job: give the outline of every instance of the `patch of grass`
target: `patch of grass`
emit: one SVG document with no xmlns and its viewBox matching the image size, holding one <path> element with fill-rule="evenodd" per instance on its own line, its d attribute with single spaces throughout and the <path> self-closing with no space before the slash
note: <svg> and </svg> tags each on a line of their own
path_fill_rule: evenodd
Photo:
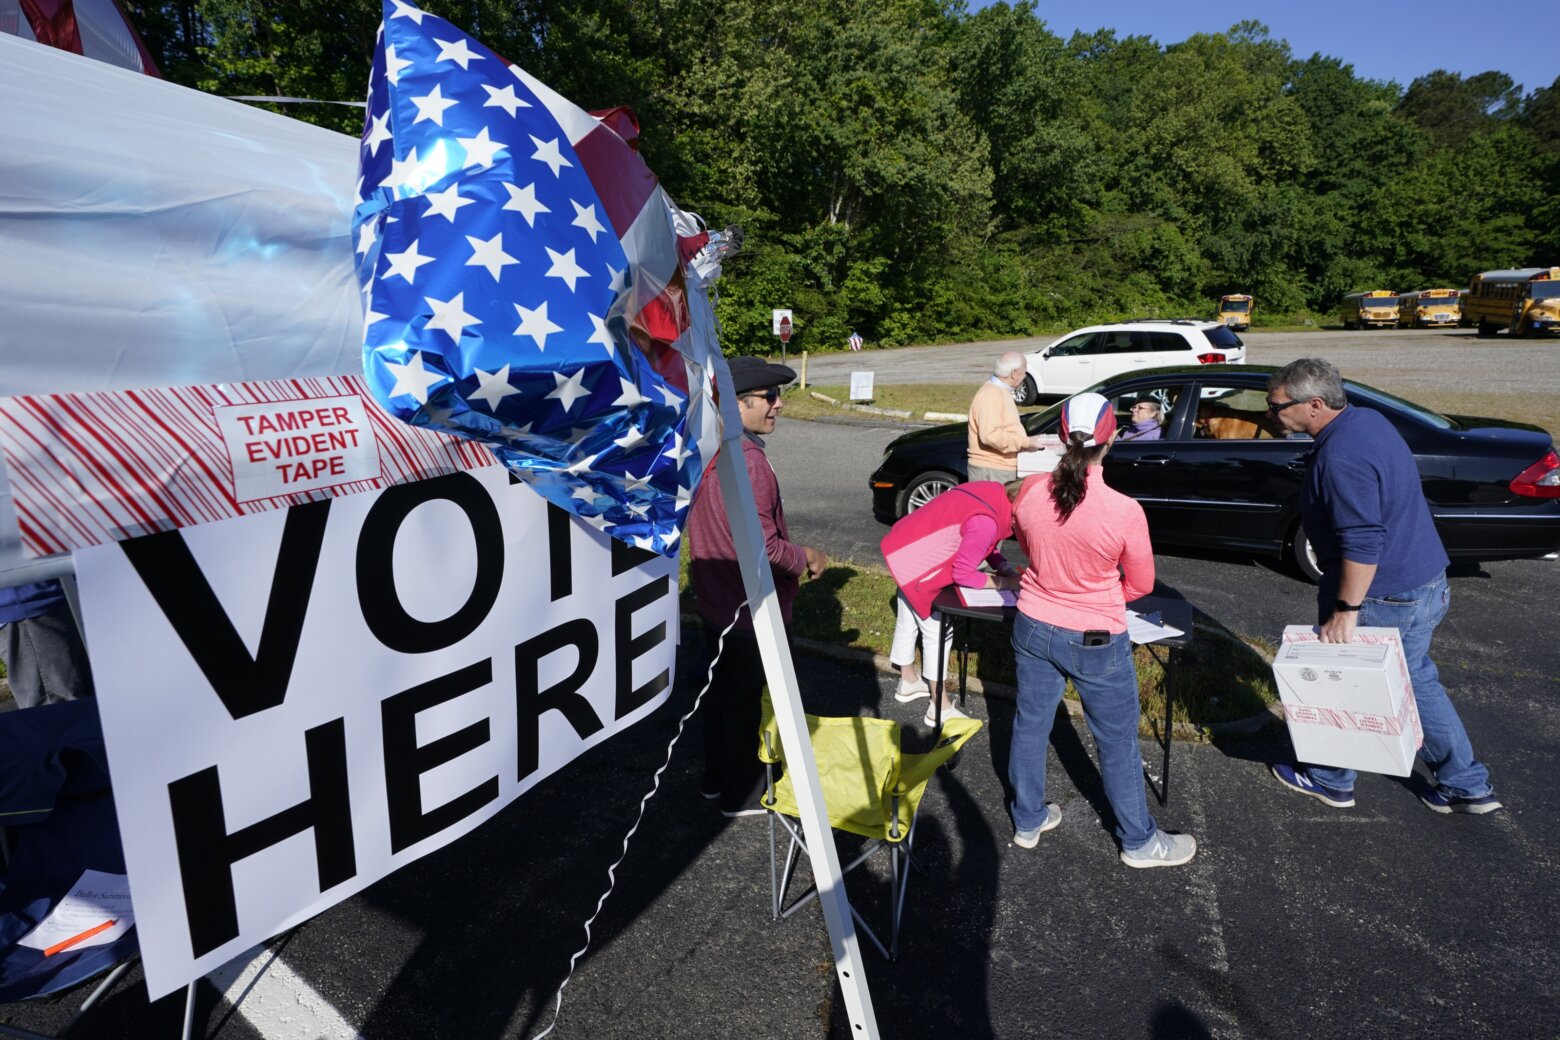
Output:
<svg viewBox="0 0 1560 1040">
<path fill-rule="evenodd" d="M 1173 722 L 1199 727 L 1249 717 L 1278 701 L 1269 666 L 1270 649 L 1243 639 L 1206 616 L 1198 613 L 1196 637 L 1180 658 Z M 843 561 L 832 564 L 819 579 L 803 583 L 794 605 L 791 632 L 795 637 L 888 655 L 895 621 L 895 584 L 884 568 Z M 1013 655 L 1006 626 L 972 623 L 969 628 L 971 651 L 968 673 L 990 682 L 1016 686 Z M 1164 711 L 1163 670 L 1147 648 L 1137 647 L 1135 653 L 1146 731 L 1162 723 Z M 687 555 L 683 557 L 681 585 L 685 607 L 695 609 L 687 578 Z M 1078 699 L 1069 683 L 1067 698 Z"/>
</svg>

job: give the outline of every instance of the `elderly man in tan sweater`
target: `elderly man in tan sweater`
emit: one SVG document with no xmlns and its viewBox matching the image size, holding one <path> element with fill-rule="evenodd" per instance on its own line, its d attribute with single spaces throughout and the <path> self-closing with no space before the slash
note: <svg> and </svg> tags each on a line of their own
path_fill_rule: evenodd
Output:
<svg viewBox="0 0 1560 1040">
<path fill-rule="evenodd" d="M 1014 390 L 1022 384 L 1027 373 L 1025 356 L 1017 352 L 1006 352 L 995 363 L 992 377 L 975 393 L 969 408 L 967 464 L 969 481 L 996 481 L 1006 483 L 1017 478 L 1017 455 L 1022 451 L 1039 449 L 1041 438 L 1028 435 L 1021 423 L 1013 395 Z"/>
</svg>

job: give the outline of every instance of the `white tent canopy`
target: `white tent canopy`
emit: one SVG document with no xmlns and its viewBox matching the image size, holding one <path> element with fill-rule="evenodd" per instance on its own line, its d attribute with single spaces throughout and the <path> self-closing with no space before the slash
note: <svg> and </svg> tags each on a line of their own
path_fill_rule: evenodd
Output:
<svg viewBox="0 0 1560 1040">
<path fill-rule="evenodd" d="M 0 282 L 5 318 L 0 324 L 0 395 L 73 392 L 333 375 L 360 370 L 361 309 L 352 268 L 351 216 L 358 143 L 353 138 L 15 37 L 0 34 L 0 111 L 6 112 L 6 133 L 0 141 Z"/>
</svg>

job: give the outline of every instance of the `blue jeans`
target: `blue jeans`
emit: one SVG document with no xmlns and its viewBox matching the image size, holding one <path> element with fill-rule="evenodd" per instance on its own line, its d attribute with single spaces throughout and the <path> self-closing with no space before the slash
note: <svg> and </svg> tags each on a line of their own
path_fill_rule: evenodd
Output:
<svg viewBox="0 0 1560 1040">
<path fill-rule="evenodd" d="M 1053 626 L 1018 613 L 1011 642 L 1015 651 L 1018 693 L 1008 777 L 1016 793 L 1011 815 L 1017 830 L 1033 830 L 1046 819 L 1045 800 L 1047 752 L 1053 721 L 1069 677 L 1082 699 L 1086 719 L 1097 744 L 1104 789 L 1116 818 L 1115 833 L 1125 851 L 1140 849 L 1154 836 L 1158 826 L 1148 810 L 1138 734 L 1140 703 L 1130 640 L 1126 633 L 1115 634 L 1105 646 L 1083 647 L 1083 633 Z"/>
<path fill-rule="evenodd" d="M 1435 630 L 1449 608 L 1450 590 L 1444 572 L 1431 582 L 1399 594 L 1364 598 L 1357 625 L 1368 627 L 1396 627 L 1400 632 L 1424 737 L 1418 756 L 1426 763 L 1440 791 L 1463 798 L 1478 798 L 1493 793 L 1487 767 L 1475 758 L 1466 731 L 1441 682 L 1428 650 Z M 1307 766 L 1308 774 L 1324 785 L 1347 791 L 1353 790 L 1357 775 L 1355 770 Z M 1318 596 L 1319 624 L 1332 614 L 1337 597 L 1325 584 Z"/>
</svg>

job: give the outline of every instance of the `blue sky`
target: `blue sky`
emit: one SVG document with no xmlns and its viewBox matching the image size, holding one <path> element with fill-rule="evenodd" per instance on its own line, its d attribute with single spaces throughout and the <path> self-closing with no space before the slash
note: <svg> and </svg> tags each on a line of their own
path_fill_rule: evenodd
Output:
<svg viewBox="0 0 1560 1040">
<path fill-rule="evenodd" d="M 1507 73 L 1528 91 L 1551 85 L 1560 72 L 1560 48 L 1555 47 L 1556 15 L 1552 6 L 1495 4 L 1481 27 L 1469 25 L 1473 13 L 1484 9 L 1482 4 L 1465 0 L 1245 0 L 1037 0 L 1037 12 L 1052 32 L 1066 39 L 1076 30 L 1116 29 L 1118 36 L 1149 35 L 1162 44 L 1176 43 L 1197 32 L 1221 32 L 1245 18 L 1265 23 L 1275 39 L 1287 39 L 1296 58 L 1305 58 L 1318 51 L 1349 63 L 1360 78 L 1395 80 L 1405 87 L 1415 78 L 1440 67 L 1466 76 L 1493 69 Z M 981 0 L 970 0 L 971 9 L 986 6 Z"/>
</svg>

